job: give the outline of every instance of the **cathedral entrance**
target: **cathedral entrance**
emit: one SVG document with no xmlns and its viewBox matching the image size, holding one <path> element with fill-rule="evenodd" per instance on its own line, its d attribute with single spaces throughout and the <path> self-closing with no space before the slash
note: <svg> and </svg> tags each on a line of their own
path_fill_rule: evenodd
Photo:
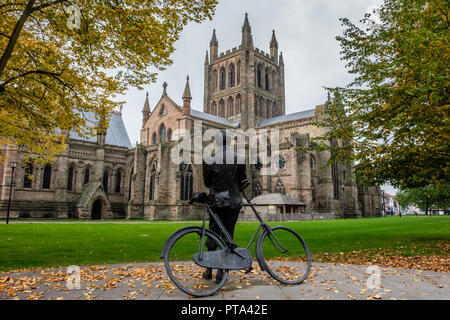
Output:
<svg viewBox="0 0 450 320">
<path fill-rule="evenodd" d="M 92 207 L 91 216 L 92 220 L 101 220 L 102 218 L 102 203 L 100 199 L 98 199 L 93 203 Z"/>
</svg>

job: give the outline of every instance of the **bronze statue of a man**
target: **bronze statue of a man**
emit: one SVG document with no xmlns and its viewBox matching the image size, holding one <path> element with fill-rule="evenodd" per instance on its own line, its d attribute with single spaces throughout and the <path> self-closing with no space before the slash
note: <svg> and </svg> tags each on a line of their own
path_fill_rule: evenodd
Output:
<svg viewBox="0 0 450 320">
<path fill-rule="evenodd" d="M 223 129 L 216 134 L 215 143 L 217 144 L 216 153 L 212 156 L 205 158 L 203 164 L 203 177 L 205 186 L 210 189 L 209 196 L 213 201 L 211 209 L 219 218 L 225 227 L 229 234 L 233 237 L 235 227 L 241 207 L 242 200 L 240 192 L 248 185 L 248 181 L 246 171 L 245 158 L 237 154 L 230 148 L 231 140 L 231 135 Z M 209 225 L 209 229 L 219 235 L 226 241 L 221 234 L 221 230 L 215 221 L 210 218 Z M 208 251 L 212 251 L 217 250 L 218 244 L 208 237 L 206 244 Z M 212 269 L 207 269 L 203 274 L 203 278 L 208 279 L 212 279 Z M 219 269 L 216 275 L 216 282 L 220 282 L 223 276 L 223 270 Z"/>
</svg>

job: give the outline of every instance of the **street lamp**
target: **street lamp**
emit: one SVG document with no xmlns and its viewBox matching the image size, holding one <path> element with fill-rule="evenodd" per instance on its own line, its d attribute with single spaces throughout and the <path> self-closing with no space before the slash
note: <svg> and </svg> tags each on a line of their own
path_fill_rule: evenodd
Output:
<svg viewBox="0 0 450 320">
<path fill-rule="evenodd" d="M 13 185 L 14 175 L 14 171 L 17 166 L 17 162 L 13 161 L 9 163 L 12 169 L 10 185 L 9 196 L 8 207 L 7 211 L 6 224 L 10 223 L 9 222 L 9 220 L 11 201 L 12 189 Z"/>
<path fill-rule="evenodd" d="M 345 184 L 343 184 L 342 187 L 342 191 L 343 207 L 343 215 L 344 219 L 346 219 L 346 215 L 345 200 Z"/>
</svg>

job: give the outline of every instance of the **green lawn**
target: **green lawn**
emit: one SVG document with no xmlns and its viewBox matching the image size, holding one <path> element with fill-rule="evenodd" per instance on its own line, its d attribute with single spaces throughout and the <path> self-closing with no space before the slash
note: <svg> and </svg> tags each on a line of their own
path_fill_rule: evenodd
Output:
<svg viewBox="0 0 450 320">
<path fill-rule="evenodd" d="M 85 223 L 73 224 L 17 224 L 13 221 L 10 225 L 0 224 L 0 270 L 5 271 L 25 268 L 78 265 L 160 261 L 160 252 L 167 238 L 177 229 L 194 223 L 165 223 L 115 224 L 89 224 Z M 448 254 L 432 244 L 450 242 L 450 217 L 444 215 L 438 217 L 399 217 L 345 220 L 309 221 L 280 223 L 276 222 L 269 225 L 283 224 L 297 231 L 306 241 L 313 255 L 377 248 L 400 248 L 406 256 L 412 252 L 413 245 L 417 246 L 414 253 L 426 254 L 430 253 Z M 242 222 L 237 225 L 235 237 L 238 244 L 244 247 L 257 227 L 256 223 Z"/>
</svg>

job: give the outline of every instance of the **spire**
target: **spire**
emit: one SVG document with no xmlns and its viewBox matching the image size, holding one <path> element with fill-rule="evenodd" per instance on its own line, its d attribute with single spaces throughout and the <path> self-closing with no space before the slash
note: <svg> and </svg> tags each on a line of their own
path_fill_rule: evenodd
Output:
<svg viewBox="0 0 450 320">
<path fill-rule="evenodd" d="M 248 13 L 245 13 L 245 18 L 243 28 L 243 32 L 245 31 L 249 31 L 247 32 L 251 33 L 251 29 L 248 18 Z"/>
<path fill-rule="evenodd" d="M 212 38 L 210 42 L 210 46 L 214 46 L 218 47 L 218 41 L 216 35 L 216 31 L 217 30 L 213 29 L 213 33 Z"/>
<path fill-rule="evenodd" d="M 270 44 L 271 49 L 273 47 L 278 47 L 278 43 L 275 35 L 275 30 L 273 30 L 272 36 Z"/>
<path fill-rule="evenodd" d="M 248 14 L 246 13 L 245 12 L 245 17 L 244 24 L 242 28 L 242 44 L 243 48 L 248 49 L 252 48 L 253 46 L 253 42 L 252 38 L 251 29 L 248 18 Z"/>
<path fill-rule="evenodd" d="M 187 80 L 186 85 L 184 91 L 184 93 L 182 98 L 185 99 L 192 99 L 191 93 L 190 91 L 189 80 L 189 76 L 187 76 Z"/>
<path fill-rule="evenodd" d="M 205 61 L 205 65 L 209 65 L 209 60 L 208 51 L 206 51 Z"/>
<path fill-rule="evenodd" d="M 149 92 L 146 93 L 146 98 L 142 112 L 144 112 L 142 113 L 146 112 L 150 113 L 150 108 L 148 96 L 149 96 Z"/>
<path fill-rule="evenodd" d="M 282 51 L 280 54 L 279 63 L 280 66 L 284 66 L 284 63 Z"/>
<path fill-rule="evenodd" d="M 212 38 L 210 42 L 210 57 L 212 63 L 218 56 L 218 43 L 215 30 L 214 28 Z"/>
<path fill-rule="evenodd" d="M 275 30 L 273 30 L 272 36 L 270 44 L 270 52 L 271 58 L 277 62 L 278 58 L 278 43 L 275 34 Z"/>
<path fill-rule="evenodd" d="M 144 128 L 144 126 L 146 122 L 150 116 L 150 109 L 149 100 L 148 98 L 149 94 L 147 91 L 146 96 L 146 98 L 142 112 L 143 117 L 143 121 L 142 125 Z"/>
<path fill-rule="evenodd" d="M 189 81 L 189 76 L 187 76 L 185 90 L 184 88 L 183 99 L 183 109 L 182 114 L 185 115 L 190 115 L 191 106 L 190 106 L 192 98 L 190 90 Z"/>
</svg>

